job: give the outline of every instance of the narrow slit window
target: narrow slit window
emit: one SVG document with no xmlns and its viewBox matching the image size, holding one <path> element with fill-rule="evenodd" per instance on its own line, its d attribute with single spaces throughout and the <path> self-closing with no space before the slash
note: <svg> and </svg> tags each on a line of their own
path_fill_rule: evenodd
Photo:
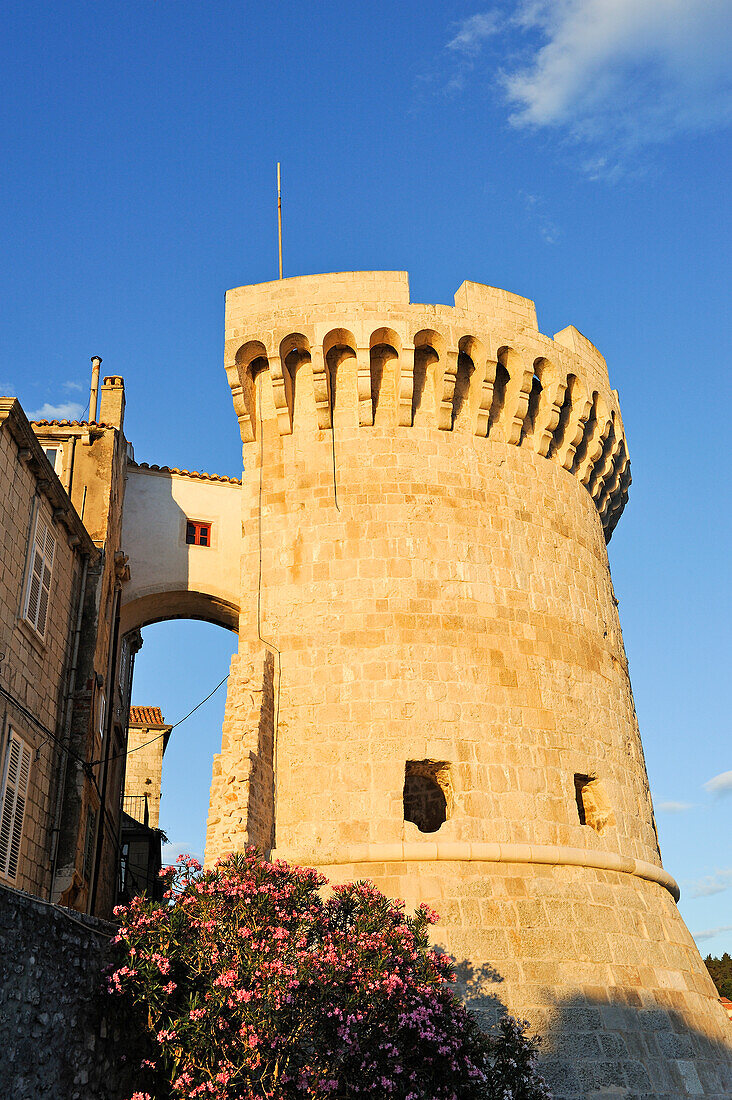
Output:
<svg viewBox="0 0 732 1100">
<path fill-rule="evenodd" d="M 405 765 L 405 776 L 403 793 L 404 819 L 415 824 L 420 831 L 428 833 L 436 832 L 448 818 L 452 809 L 452 789 L 448 762 L 426 761 L 407 761 Z"/>
<path fill-rule="evenodd" d="M 186 543 L 191 545 L 211 547 L 211 523 L 207 523 L 188 520 L 186 524 Z"/>
<path fill-rule="evenodd" d="M 616 824 L 616 818 L 601 782 L 595 777 L 588 775 L 578 773 L 574 774 L 575 797 L 580 824 L 594 829 L 601 836 L 607 828 Z"/>
</svg>

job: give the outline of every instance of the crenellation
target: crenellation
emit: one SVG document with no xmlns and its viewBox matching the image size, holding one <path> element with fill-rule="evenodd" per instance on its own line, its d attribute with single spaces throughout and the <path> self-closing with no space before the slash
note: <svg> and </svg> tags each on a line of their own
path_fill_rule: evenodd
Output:
<svg viewBox="0 0 732 1100">
<path fill-rule="evenodd" d="M 605 360 L 572 325 L 551 340 L 537 331 L 533 303 L 477 284 L 465 284 L 456 297 L 456 307 L 405 303 L 402 294 L 381 311 L 370 301 L 336 300 L 328 282 L 341 277 L 327 276 L 293 280 L 295 287 L 267 283 L 261 288 L 241 288 L 227 297 L 227 371 L 244 444 L 255 439 L 258 413 L 254 406 L 254 381 L 261 369 L 267 370 L 281 437 L 305 430 L 328 431 L 334 418 L 336 430 L 354 424 L 366 430 L 388 422 L 396 428 L 433 424 L 441 431 L 462 433 L 470 425 L 476 436 L 533 448 L 538 454 L 576 472 L 582 482 L 599 496 L 601 481 L 610 471 L 604 467 L 611 417 L 617 412 L 616 434 L 622 433 L 616 394 L 608 388 Z M 623 502 L 622 497 L 601 513 L 616 522 Z M 245 305 L 254 301 L 261 307 L 255 315 L 243 313 Z M 376 282 L 378 273 L 368 273 L 367 286 Z M 264 310 L 265 292 L 270 291 L 270 310 Z M 359 277 L 348 285 L 355 289 L 364 285 Z M 399 280 L 400 292 L 408 284 Z"/>
</svg>

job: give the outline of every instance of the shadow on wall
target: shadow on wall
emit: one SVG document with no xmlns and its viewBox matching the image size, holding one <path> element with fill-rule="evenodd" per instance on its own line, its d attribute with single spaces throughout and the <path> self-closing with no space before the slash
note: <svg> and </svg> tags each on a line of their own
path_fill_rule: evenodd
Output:
<svg viewBox="0 0 732 1100">
<path fill-rule="evenodd" d="M 279 706 L 276 681 L 278 657 L 268 651 L 264 661 L 262 685 L 262 703 L 257 731 L 257 743 L 256 752 L 250 752 L 250 765 L 249 794 L 247 806 L 247 833 L 249 841 L 265 852 L 276 847 L 276 814 L 274 772 L 275 728 Z"/>
<path fill-rule="evenodd" d="M 657 1003 L 643 1004 L 641 994 L 608 989 L 589 997 L 578 996 L 558 1002 L 547 988 L 545 1007 L 533 1010 L 531 1032 L 542 1036 L 540 1067 L 555 1100 L 681 1100 L 688 1097 L 702 1097 L 708 1100 L 730 1100 L 732 1096 L 732 1022 L 729 1028 L 729 1040 L 714 1039 L 690 1027 L 680 1012 Z M 507 1010 L 498 993 L 503 977 L 491 966 L 474 967 L 468 960 L 455 963 L 457 992 L 486 1028 L 490 1028 Z"/>
</svg>

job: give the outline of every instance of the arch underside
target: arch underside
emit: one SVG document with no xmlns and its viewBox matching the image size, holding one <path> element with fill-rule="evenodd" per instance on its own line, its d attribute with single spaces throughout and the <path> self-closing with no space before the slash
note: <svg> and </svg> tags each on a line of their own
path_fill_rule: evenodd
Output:
<svg viewBox="0 0 732 1100">
<path fill-rule="evenodd" d="M 239 607 L 217 596 L 199 591 L 180 590 L 148 593 L 123 605 L 121 611 L 121 626 L 123 634 L 142 627 L 158 622 L 182 618 L 206 621 L 238 633 L 239 619 Z"/>
</svg>

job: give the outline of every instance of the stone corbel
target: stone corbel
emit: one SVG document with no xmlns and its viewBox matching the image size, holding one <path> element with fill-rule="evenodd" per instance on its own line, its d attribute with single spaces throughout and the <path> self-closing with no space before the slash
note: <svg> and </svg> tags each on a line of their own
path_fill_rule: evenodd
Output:
<svg viewBox="0 0 732 1100">
<path fill-rule="evenodd" d="M 588 487 L 594 500 L 598 502 L 603 492 L 605 482 L 611 475 L 620 450 L 620 442 L 615 433 L 615 427 L 613 423 L 601 456 L 588 483 Z"/>
<path fill-rule="evenodd" d="M 312 348 L 311 353 L 314 394 L 318 427 L 321 431 L 332 427 L 331 406 L 330 379 L 322 347 L 317 345 Z"/>
<path fill-rule="evenodd" d="M 129 557 L 121 551 L 115 551 L 114 556 L 114 572 L 116 584 L 120 586 L 130 580 L 131 574 L 129 563 Z"/>
<path fill-rule="evenodd" d="M 559 420 L 567 384 L 565 380 L 559 379 L 547 384 L 542 390 L 531 442 L 533 449 L 542 457 L 547 457 Z"/>
<path fill-rule="evenodd" d="M 447 349 L 434 365 L 436 414 L 436 421 L 438 429 L 448 431 L 452 429 L 453 415 L 453 401 L 457 372 L 458 354 L 457 349 Z"/>
<path fill-rule="evenodd" d="M 356 351 L 357 379 L 359 422 L 360 426 L 373 426 L 374 418 L 371 385 L 370 348 L 358 347 Z"/>
<path fill-rule="evenodd" d="M 412 423 L 412 411 L 414 380 L 414 357 L 415 351 L 414 346 L 404 346 L 399 353 L 396 361 L 397 367 L 397 417 L 399 425 L 410 427 Z"/>
<path fill-rule="evenodd" d="M 519 444 L 528 407 L 533 379 L 533 367 L 527 367 L 519 353 L 511 352 L 506 367 L 509 373 L 509 380 L 506 386 L 506 396 L 500 420 L 500 437 L 513 446 Z"/>
<path fill-rule="evenodd" d="M 273 396 L 277 416 L 279 432 L 282 436 L 292 434 L 293 414 L 293 393 L 292 380 L 285 362 L 278 353 L 274 353 L 269 356 L 270 372 L 273 390 Z"/>
<path fill-rule="evenodd" d="M 584 457 L 579 464 L 576 471 L 577 476 L 583 485 L 588 487 L 594 470 L 595 464 L 600 457 L 604 449 L 605 443 L 612 427 L 612 421 L 609 417 L 602 420 L 598 418 L 593 426 Z"/>
<path fill-rule="evenodd" d="M 626 470 L 629 465 L 629 458 L 624 438 L 621 436 L 615 456 L 614 469 L 605 481 L 601 492 L 597 498 L 597 506 L 601 516 L 605 520 L 612 501 L 621 483 Z"/>
<path fill-rule="evenodd" d="M 592 407 L 592 400 L 583 389 L 576 392 L 573 391 L 571 397 L 572 401 L 571 408 L 564 437 L 557 449 L 557 460 L 564 469 L 571 470 L 574 463 L 576 451 L 584 436 L 585 429 Z"/>
<path fill-rule="evenodd" d="M 490 414 L 493 400 L 496 372 L 498 364 L 497 360 L 487 355 L 481 364 L 474 355 L 475 371 L 476 378 L 481 379 L 478 394 L 478 405 L 475 426 L 475 435 L 482 438 L 487 436 L 489 428 Z"/>
<path fill-rule="evenodd" d="M 250 399 L 247 403 L 238 365 L 234 363 L 225 369 L 230 386 L 235 413 L 238 419 L 242 443 L 248 443 L 253 441 L 255 437 L 252 415 L 253 403 L 253 386 L 249 395 Z"/>
</svg>

